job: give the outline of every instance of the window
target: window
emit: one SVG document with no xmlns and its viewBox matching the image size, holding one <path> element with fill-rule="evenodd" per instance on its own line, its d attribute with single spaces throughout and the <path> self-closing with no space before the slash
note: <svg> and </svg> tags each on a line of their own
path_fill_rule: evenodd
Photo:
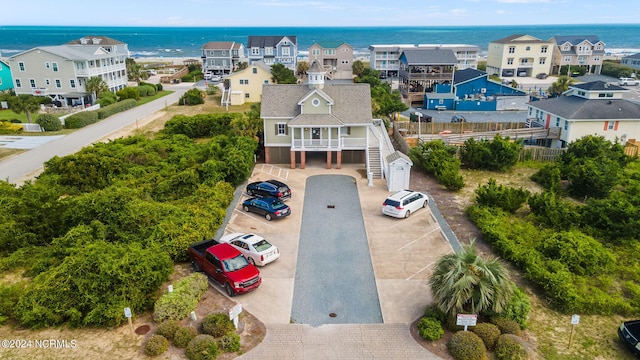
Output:
<svg viewBox="0 0 640 360">
<path fill-rule="evenodd" d="M 524 58 L 526 59 L 521 59 L 521 64 L 528 64 L 528 59 Z"/>
<path fill-rule="evenodd" d="M 226 55 L 227 54 L 226 50 L 222 50 L 222 55 Z"/>
<path fill-rule="evenodd" d="M 245 93 L 245 98 L 248 98 L 246 99 L 250 98 L 250 94 L 249 93 Z"/>
<path fill-rule="evenodd" d="M 290 47 L 283 47 L 282 50 L 282 56 L 290 56 Z"/>
<path fill-rule="evenodd" d="M 61 80 L 59 79 L 55 79 L 56 88 L 61 88 Z"/>
<path fill-rule="evenodd" d="M 36 84 L 35 79 L 29 79 L 31 89 L 32 88 L 36 88 Z"/>
<path fill-rule="evenodd" d="M 543 65 L 544 64 L 546 63 L 546 58 L 542 57 L 544 58 L 540 58 L 539 60 L 539 64 Z"/>
<path fill-rule="evenodd" d="M 564 130 L 568 130 L 568 121 L 565 120 L 564 123 Z"/>
<path fill-rule="evenodd" d="M 50 79 L 49 78 L 45 78 L 45 83 L 46 85 L 50 85 Z"/>
<path fill-rule="evenodd" d="M 288 129 L 286 123 L 277 123 L 276 126 L 276 135 L 281 136 L 286 136 L 288 133 Z"/>
<path fill-rule="evenodd" d="M 515 59 L 512 58 L 508 58 L 507 60 L 507 64 L 510 65 L 512 65 L 513 64 L 513 60 Z"/>
<path fill-rule="evenodd" d="M 320 100 L 316 98 L 315 97 L 312 101 L 312 105 L 315 107 L 319 106 L 320 104 Z"/>
<path fill-rule="evenodd" d="M 566 56 L 564 59 L 565 62 L 571 62 L 571 58 L 570 56 Z"/>
<path fill-rule="evenodd" d="M 16 88 L 21 88 L 21 80 L 19 79 L 15 79 L 15 82 Z"/>
<path fill-rule="evenodd" d="M 324 52 L 325 55 L 335 55 L 335 49 L 325 49 Z"/>
<path fill-rule="evenodd" d="M 273 53 L 273 48 L 271 47 L 266 47 L 265 50 L 265 55 L 273 55 L 274 51 Z"/>
<path fill-rule="evenodd" d="M 70 79 L 70 87 L 75 89 L 76 88 L 76 84 L 74 79 Z"/>
<path fill-rule="evenodd" d="M 254 67 L 252 70 L 253 75 L 254 74 L 257 74 L 257 68 Z"/>
<path fill-rule="evenodd" d="M 600 57 L 598 56 L 594 56 L 593 59 L 595 61 L 600 61 Z M 635 64 L 635 60 L 633 63 Z"/>
<path fill-rule="evenodd" d="M 58 72 L 58 65 L 55 61 L 54 63 L 53 61 L 52 66 L 54 72 Z"/>
<path fill-rule="evenodd" d="M 264 84 L 269 84 L 269 80 L 264 80 Z"/>
<path fill-rule="evenodd" d="M 349 60 L 341 60 L 341 63 L 344 64 L 349 64 Z"/>
<path fill-rule="evenodd" d="M 548 47 L 546 46 L 542 46 L 541 49 L 541 53 L 547 53 L 547 51 Z"/>
<path fill-rule="evenodd" d="M 49 62 L 45 62 L 45 67 L 46 69 L 50 69 L 50 67 L 51 67 Z"/>
<path fill-rule="evenodd" d="M 239 81 L 241 86 L 242 85 L 247 85 L 249 84 L 249 80 L 247 79 L 241 79 Z"/>
<path fill-rule="evenodd" d="M 558 116 L 556 119 L 556 127 L 560 127 L 560 119 Z"/>
<path fill-rule="evenodd" d="M 318 49 L 313 49 L 312 51 L 312 55 L 316 56 L 320 54 L 320 50 Z"/>
<path fill-rule="evenodd" d="M 526 46 L 525 50 L 526 48 L 526 51 L 530 51 L 531 47 L 530 46 Z"/>
<path fill-rule="evenodd" d="M 615 122 L 613 121 L 608 121 L 608 130 L 613 130 L 614 128 L 614 126 Z"/>
<path fill-rule="evenodd" d="M 18 63 L 19 69 L 19 71 L 24 72 L 25 70 L 25 66 L 24 62 L 20 62 Z"/>
<path fill-rule="evenodd" d="M 512 46 L 510 47 L 509 48 L 508 53 L 512 54 L 515 53 L 515 48 L 516 47 Z"/>
<path fill-rule="evenodd" d="M 260 53 L 260 49 L 256 47 L 252 47 L 254 48 L 251 48 L 251 54 L 254 55 L 259 55 Z"/>
</svg>

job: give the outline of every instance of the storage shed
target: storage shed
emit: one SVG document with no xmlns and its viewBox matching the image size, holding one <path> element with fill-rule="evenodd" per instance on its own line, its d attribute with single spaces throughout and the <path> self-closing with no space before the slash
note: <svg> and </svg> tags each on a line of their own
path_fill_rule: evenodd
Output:
<svg viewBox="0 0 640 360">
<path fill-rule="evenodd" d="M 396 150 L 396 151 L 390 154 L 386 157 L 387 169 L 387 185 L 389 191 L 397 191 L 410 188 L 410 172 L 413 164 L 408 156 Z"/>
</svg>

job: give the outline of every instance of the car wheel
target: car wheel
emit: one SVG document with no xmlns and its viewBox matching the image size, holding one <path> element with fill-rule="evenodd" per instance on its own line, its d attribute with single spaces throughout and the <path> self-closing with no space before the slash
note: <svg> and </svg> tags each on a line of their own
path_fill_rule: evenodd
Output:
<svg viewBox="0 0 640 360">
<path fill-rule="evenodd" d="M 243 209 L 245 212 L 249 212 L 249 208 L 246 204 L 245 206 L 244 204 Z"/>
<path fill-rule="evenodd" d="M 201 270 L 199 264 L 198 265 L 197 261 L 192 261 L 193 268 L 195 272 L 201 272 Z"/>
<path fill-rule="evenodd" d="M 225 286 L 226 292 L 229 297 L 233 297 L 235 295 L 233 290 L 230 284 L 227 283 Z"/>
<path fill-rule="evenodd" d="M 425 200 L 422 206 L 424 208 L 426 208 L 428 204 L 428 200 Z"/>
<path fill-rule="evenodd" d="M 268 213 L 266 215 L 265 213 L 265 218 L 267 221 L 271 221 L 272 219 L 272 215 Z"/>
<path fill-rule="evenodd" d="M 249 190 L 251 189 L 247 190 L 247 194 L 250 196 L 253 196 L 254 193 L 253 190 Z"/>
<path fill-rule="evenodd" d="M 405 218 L 409 218 L 409 217 L 411 213 L 408 209 L 405 214 Z"/>
<path fill-rule="evenodd" d="M 250 264 L 255 266 L 255 261 L 252 257 L 248 257 L 248 260 Z"/>
</svg>

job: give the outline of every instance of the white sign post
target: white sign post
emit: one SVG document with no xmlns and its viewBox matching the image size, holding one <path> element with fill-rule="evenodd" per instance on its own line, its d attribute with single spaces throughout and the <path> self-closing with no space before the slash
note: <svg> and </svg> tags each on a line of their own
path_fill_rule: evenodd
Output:
<svg viewBox="0 0 640 360">
<path fill-rule="evenodd" d="M 131 332 L 132 337 L 134 333 L 132 321 L 132 313 L 130 308 L 129 307 L 125 307 L 124 310 L 125 317 L 127 317 Z"/>
<path fill-rule="evenodd" d="M 239 302 L 238 304 L 234 306 L 229 310 L 229 314 L 230 320 L 232 320 L 234 325 L 237 330 L 238 326 L 238 317 L 239 315 L 242 311 L 242 306 Z"/>
<path fill-rule="evenodd" d="M 477 319 L 478 315 L 476 314 L 457 314 L 457 318 L 456 325 L 460 326 L 464 326 L 464 331 L 467 331 L 467 326 L 476 326 L 477 322 Z"/>
<path fill-rule="evenodd" d="M 575 325 L 578 325 L 580 320 L 580 316 L 576 314 L 573 314 L 571 318 L 571 327 L 569 343 L 568 348 L 570 349 L 571 347 L 573 338 L 574 330 Z"/>
</svg>

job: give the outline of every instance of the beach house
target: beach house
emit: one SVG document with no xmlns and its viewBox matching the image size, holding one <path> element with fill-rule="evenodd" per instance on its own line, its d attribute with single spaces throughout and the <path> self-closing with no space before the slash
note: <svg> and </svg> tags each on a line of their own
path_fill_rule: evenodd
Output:
<svg viewBox="0 0 640 360">
<path fill-rule="evenodd" d="M 126 65 L 128 54 L 127 44 L 104 36 L 88 36 L 62 45 L 37 47 L 9 57 L 9 64 L 16 94 L 27 94 L 39 96 L 47 96 L 62 106 L 71 105 L 84 105 L 91 102 L 90 93 L 84 88 L 88 78 L 99 77 L 105 81 L 109 90 L 114 92 L 126 87 L 128 79 Z"/>
<path fill-rule="evenodd" d="M 640 53 L 636 53 L 631 55 L 625 56 L 621 58 L 620 63 L 621 65 L 625 65 L 637 70 L 640 70 Z"/>
<path fill-rule="evenodd" d="M 497 75 L 501 77 L 512 77 L 516 76 L 525 77 L 533 77 L 540 73 L 549 74 L 551 69 L 554 41 L 545 41 L 529 35 L 519 34 L 515 34 L 489 43 L 486 66 L 486 70 L 489 75 Z"/>
<path fill-rule="evenodd" d="M 248 36 L 247 55 L 250 63 L 260 60 L 270 66 L 276 64 L 282 64 L 287 68 L 295 72 L 297 67 L 298 45 L 296 36 Z"/>
<path fill-rule="evenodd" d="M 600 40 L 597 36 L 591 35 L 587 36 L 558 36 L 552 37 L 550 41 L 554 42 L 552 61 L 551 73 L 556 74 L 560 74 L 560 70 L 563 66 L 580 67 L 585 69 L 585 73 L 590 74 L 600 74 L 605 53 L 605 43 Z M 567 73 L 570 70 L 566 68 Z M 567 75 L 566 72 L 561 75 Z"/>
<path fill-rule="evenodd" d="M 0 59 L 0 91 L 8 90 L 13 88 L 13 82 L 8 62 L 4 60 Z"/>
<path fill-rule="evenodd" d="M 223 89 L 222 100 L 222 105 L 241 105 L 247 102 L 253 103 L 262 101 L 262 89 L 264 84 L 273 84 L 272 77 L 271 68 L 261 61 L 256 61 L 244 69 L 233 73 L 225 78 L 225 84 L 229 86 Z"/>
<path fill-rule="evenodd" d="M 334 165 L 340 169 L 343 163 L 362 164 L 372 177 L 382 178 L 381 158 L 388 155 L 389 149 L 381 145 L 386 143 L 382 134 L 383 124 L 372 118 L 370 85 L 360 83 L 325 83 L 325 70 L 318 61 L 314 59 L 307 73 L 308 79 L 306 84 L 274 84 L 264 85 L 261 106 L 261 116 L 264 121 L 265 162 L 271 164 L 284 164 L 289 163 L 291 168 L 305 168 L 307 163 L 319 161 L 329 169 Z"/>
<path fill-rule="evenodd" d="M 331 80 L 353 80 L 353 75 L 352 66 L 354 59 L 353 47 L 345 42 L 337 41 L 320 41 L 313 44 L 309 47 L 309 62 L 316 60 L 322 65 L 326 72 L 326 79 Z"/>
<path fill-rule="evenodd" d="M 202 72 L 205 74 L 210 73 L 222 76 L 230 74 L 235 70 L 240 62 L 247 62 L 245 55 L 245 49 L 243 43 L 229 42 L 208 42 L 203 45 L 201 50 L 202 66 Z"/>
<path fill-rule="evenodd" d="M 601 135 L 611 142 L 618 140 L 624 142 L 629 139 L 640 139 L 640 104 L 623 99 L 623 93 L 630 91 L 619 86 L 600 81 L 572 85 L 562 96 L 545 100 L 530 102 L 528 106 L 528 118 L 533 127 L 549 128 L 554 127 L 561 129 L 559 140 L 553 140 L 550 147 L 565 147 L 570 143 L 586 135 Z"/>
<path fill-rule="evenodd" d="M 442 94 L 447 94 L 452 98 L 452 86 L 454 78 L 455 67 L 458 61 L 451 49 L 404 49 L 400 57 L 399 84 L 399 89 L 404 101 L 409 105 L 415 102 L 423 103 L 426 93 L 431 92 L 436 92 Z"/>
</svg>

